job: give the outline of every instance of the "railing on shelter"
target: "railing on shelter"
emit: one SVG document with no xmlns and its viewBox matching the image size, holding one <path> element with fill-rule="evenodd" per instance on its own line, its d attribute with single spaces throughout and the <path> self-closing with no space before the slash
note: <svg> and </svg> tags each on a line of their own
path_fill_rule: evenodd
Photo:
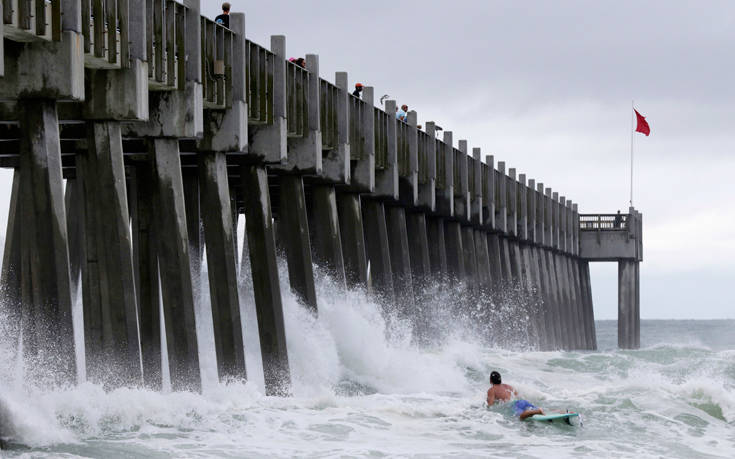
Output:
<svg viewBox="0 0 735 459">
<path fill-rule="evenodd" d="M 289 61 L 286 65 L 287 69 L 286 73 L 287 103 L 287 128 L 289 137 L 303 137 L 307 134 L 308 126 L 308 102 L 307 93 L 310 74 L 307 70 Z"/>
<path fill-rule="evenodd" d="M 62 18 L 61 5 L 61 0 L 2 0 L 3 8 L 3 35 L 9 39 L 15 41 L 26 42 L 38 40 L 59 41 L 61 37 L 61 22 Z"/>
<path fill-rule="evenodd" d="M 341 93 L 340 89 L 327 81 L 320 78 L 320 125 L 322 137 L 322 150 L 327 151 L 337 149 L 339 144 L 338 119 L 338 103 Z"/>
<path fill-rule="evenodd" d="M 186 57 L 186 21 L 187 9 L 184 5 L 172 0 L 147 0 L 146 5 L 147 11 L 146 34 L 149 77 L 149 89 L 154 90 L 181 90 L 185 89 Z"/>
<path fill-rule="evenodd" d="M 201 40 L 202 88 L 205 108 L 216 109 L 224 109 L 231 105 L 230 95 L 232 91 L 232 68 L 234 33 L 227 28 L 206 18 L 201 17 Z"/>
<path fill-rule="evenodd" d="M 388 167 L 388 131 L 389 115 L 382 110 L 374 106 L 375 128 L 375 168 L 383 170 Z"/>
<path fill-rule="evenodd" d="M 614 231 L 627 230 L 629 215 L 627 214 L 579 214 L 580 230 L 585 231 Z"/>
<path fill-rule="evenodd" d="M 413 129 L 404 121 L 398 120 L 396 121 L 397 145 L 398 169 L 400 177 L 409 177 L 411 174 L 409 139 L 409 129 Z"/>
<path fill-rule="evenodd" d="M 270 51 L 248 40 L 246 40 L 246 67 L 247 73 L 246 88 L 249 124 L 272 124 L 274 117 L 274 68 L 276 56 Z"/>
<path fill-rule="evenodd" d="M 359 161 L 367 159 L 368 155 L 366 149 L 366 143 L 364 127 L 364 122 L 366 114 L 372 115 L 369 110 L 373 108 L 359 98 L 350 94 L 348 95 L 349 115 L 349 131 L 350 157 L 351 161 Z"/>
</svg>

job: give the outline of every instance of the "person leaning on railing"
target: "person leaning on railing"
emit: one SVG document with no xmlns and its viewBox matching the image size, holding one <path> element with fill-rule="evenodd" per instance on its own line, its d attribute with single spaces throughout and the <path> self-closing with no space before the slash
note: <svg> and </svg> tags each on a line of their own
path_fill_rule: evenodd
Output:
<svg viewBox="0 0 735 459">
<path fill-rule="evenodd" d="M 231 5 L 229 2 L 224 2 L 222 5 L 222 13 L 215 18 L 215 22 L 229 29 L 229 16 Z"/>
</svg>

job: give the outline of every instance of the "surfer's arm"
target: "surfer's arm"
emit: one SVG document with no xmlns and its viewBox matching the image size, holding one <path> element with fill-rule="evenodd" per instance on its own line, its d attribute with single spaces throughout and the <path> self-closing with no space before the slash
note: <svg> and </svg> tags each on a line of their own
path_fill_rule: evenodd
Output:
<svg viewBox="0 0 735 459">
<path fill-rule="evenodd" d="M 495 400 L 494 391 L 490 390 L 488 390 L 487 395 L 487 402 L 488 406 L 492 406 L 494 404 Z"/>
</svg>

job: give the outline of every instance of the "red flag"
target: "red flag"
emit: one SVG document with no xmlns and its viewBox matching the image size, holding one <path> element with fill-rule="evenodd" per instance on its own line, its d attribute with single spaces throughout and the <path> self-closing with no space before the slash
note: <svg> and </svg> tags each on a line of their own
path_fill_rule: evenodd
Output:
<svg viewBox="0 0 735 459">
<path fill-rule="evenodd" d="M 637 123 L 636 132 L 638 132 L 642 133 L 647 136 L 649 136 L 650 132 L 650 127 L 646 120 L 644 116 L 641 115 L 638 111 L 634 109 L 635 115 L 636 113 Z"/>
</svg>

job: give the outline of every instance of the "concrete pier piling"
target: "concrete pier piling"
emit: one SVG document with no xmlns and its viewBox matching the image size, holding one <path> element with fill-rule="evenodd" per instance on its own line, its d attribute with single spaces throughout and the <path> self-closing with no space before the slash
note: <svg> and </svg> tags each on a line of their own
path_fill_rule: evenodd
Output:
<svg viewBox="0 0 735 459">
<path fill-rule="evenodd" d="M 302 303 L 315 312 L 317 311 L 317 300 L 314 279 L 306 202 L 302 177 L 298 175 L 283 175 L 278 178 L 280 189 L 280 210 L 278 230 L 278 235 L 285 249 L 291 288 Z"/>
<path fill-rule="evenodd" d="M 219 379 L 234 378 L 246 379 L 246 371 L 237 277 L 236 234 L 233 223 L 227 173 L 226 158 L 224 153 L 202 153 L 199 157 L 199 168 L 200 193 L 203 226 L 206 245 L 210 295 Z"/>
<path fill-rule="evenodd" d="M 395 298 L 400 309 L 407 317 L 413 312 L 415 303 L 410 254 L 405 210 L 401 207 L 395 206 L 388 206 L 386 209 L 386 222 L 388 234 L 388 242 L 393 280 Z"/>
<path fill-rule="evenodd" d="M 345 286 L 345 267 L 341 237 L 340 223 L 337 205 L 337 194 L 334 186 L 313 186 L 309 208 L 309 224 L 311 239 L 313 259 L 315 263 L 325 269 L 338 285 Z"/>
<path fill-rule="evenodd" d="M 266 169 L 262 166 L 244 165 L 241 169 L 243 192 L 245 199 L 246 230 L 260 340 L 266 391 L 266 395 L 288 395 L 291 391 L 291 381 L 287 351 L 284 319 L 275 248 L 275 237 L 272 222 L 271 206 Z"/>
<path fill-rule="evenodd" d="M 153 390 L 160 390 L 162 386 L 161 323 L 160 311 L 161 305 L 161 294 L 158 261 L 159 241 L 159 227 L 157 221 L 158 195 L 152 163 L 144 161 L 132 165 L 135 169 L 135 211 L 132 220 L 134 239 L 134 260 L 136 271 L 136 290 L 138 303 L 141 353 L 143 369 L 143 377 L 145 386 Z"/>
<path fill-rule="evenodd" d="M 345 268 L 345 278 L 349 287 L 361 286 L 366 289 L 368 282 L 368 265 L 363 224 L 361 200 L 359 194 L 353 193 L 339 193 L 337 197 L 340 231 L 342 249 Z"/>
<path fill-rule="evenodd" d="M 182 176 L 178 142 L 176 139 L 156 138 L 151 142 L 154 173 L 158 208 L 153 211 L 157 214 L 159 266 L 168 356 L 172 387 L 176 390 L 200 390 L 201 382 L 194 308 L 194 296 L 191 272 L 188 229 L 187 230 Z"/>
<path fill-rule="evenodd" d="M 395 301 L 391 256 L 385 214 L 385 207 L 383 202 L 366 198 L 362 203 L 364 230 L 367 256 L 370 264 L 370 274 L 373 286 L 380 300 L 392 305 Z"/>
<path fill-rule="evenodd" d="M 85 350 L 88 379 L 112 387 L 139 384 L 142 380 L 140 360 L 136 294 L 131 237 L 120 124 L 113 122 L 91 122 L 88 127 L 88 149 L 85 154 L 77 154 L 77 179 L 82 186 L 84 197 L 84 248 L 85 260 L 82 264 Z"/>
<path fill-rule="evenodd" d="M 20 127 L 23 134 L 20 140 L 20 170 L 19 205 L 21 224 L 20 240 L 21 266 L 21 296 L 24 351 L 43 361 L 43 367 L 53 375 L 57 382 L 66 383 L 76 380 L 76 360 L 67 357 L 74 355 L 71 288 L 66 216 L 63 195 L 58 121 L 55 101 L 42 100 L 24 100 L 20 107 Z"/>
<path fill-rule="evenodd" d="M 493 324 L 510 309 L 523 307 L 529 318 L 528 345 L 544 349 L 596 349 L 589 262 L 619 262 L 619 346 L 629 349 L 640 346 L 640 263 L 642 259 L 642 215 L 632 207 L 627 214 L 579 214 L 575 204 L 498 160 L 460 140 L 455 148 L 452 132 L 428 121 L 421 127 L 414 111 L 404 120 L 395 119 L 396 100 L 378 104 L 371 86 L 355 97 L 346 72 L 336 72 L 334 84 L 319 76 L 319 56 L 307 54 L 306 69 L 288 62 L 285 36 L 271 36 L 269 49 L 247 39 L 244 14 L 233 14 L 227 29 L 200 15 L 201 1 L 163 2 L 152 15 L 142 0 L 115 2 L 69 0 L 57 8 L 39 9 L 29 29 L 10 13 L 0 25 L 0 141 L 4 147 L 0 166 L 15 169 L 1 280 L 9 323 L 3 325 L 14 340 L 23 331 L 25 355 L 63 384 L 76 379 L 72 303 L 81 287 L 87 376 L 109 388 L 142 384 L 154 390 L 162 388 L 161 334 L 164 330 L 173 390 L 201 390 L 201 381 L 195 309 L 199 303 L 201 265 L 205 248 L 219 378 L 246 379 L 237 269 L 237 214 L 246 214 L 245 259 L 250 263 L 267 395 L 288 395 L 292 391 L 275 243 L 285 251 L 291 288 L 307 308 L 318 311 L 314 265 L 324 269 L 338 286 L 373 292 L 385 308 L 399 307 L 418 328 L 416 338 L 421 343 L 431 342 L 430 297 L 435 285 L 463 287 L 458 307 L 490 304 L 493 310 L 479 312 Z M 104 7 L 115 24 L 115 33 L 108 34 L 94 16 Z M 496 327 L 487 338 L 498 341 L 510 332 Z"/>
</svg>

